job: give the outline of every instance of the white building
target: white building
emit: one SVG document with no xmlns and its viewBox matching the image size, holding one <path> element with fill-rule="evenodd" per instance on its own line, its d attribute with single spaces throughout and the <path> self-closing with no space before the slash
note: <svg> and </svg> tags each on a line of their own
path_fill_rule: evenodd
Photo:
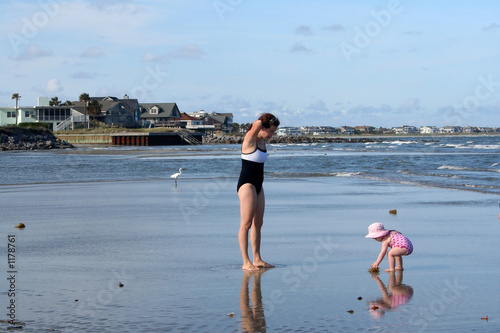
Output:
<svg viewBox="0 0 500 333">
<path fill-rule="evenodd" d="M 433 126 L 421 126 L 419 130 L 420 134 L 431 134 L 438 133 L 439 131 L 439 129 L 437 127 Z"/>
<path fill-rule="evenodd" d="M 393 132 L 396 134 L 412 134 L 419 133 L 419 132 L 415 126 L 412 126 L 404 125 L 402 126 L 393 128 Z"/>
<path fill-rule="evenodd" d="M 302 134 L 301 130 L 297 127 L 279 127 L 276 134 L 279 136 L 294 135 L 300 135 Z"/>
<path fill-rule="evenodd" d="M 458 126 L 444 126 L 439 129 L 439 133 L 456 133 L 460 132 L 461 128 Z"/>
<path fill-rule="evenodd" d="M 338 131 L 342 134 L 346 134 L 351 135 L 355 134 L 355 129 L 353 127 L 347 126 L 340 126 L 338 129 Z"/>
</svg>

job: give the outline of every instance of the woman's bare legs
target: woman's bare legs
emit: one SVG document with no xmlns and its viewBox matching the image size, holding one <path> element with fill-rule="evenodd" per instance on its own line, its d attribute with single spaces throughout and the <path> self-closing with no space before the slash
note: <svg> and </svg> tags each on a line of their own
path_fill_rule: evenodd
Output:
<svg viewBox="0 0 500 333">
<path fill-rule="evenodd" d="M 253 265 L 248 255 L 248 231 L 250 230 L 257 205 L 257 196 L 256 191 L 254 186 L 250 184 L 244 184 L 239 188 L 238 192 L 238 196 L 240 200 L 240 226 L 239 230 L 238 237 L 243 263 L 242 269 L 254 271 L 260 269 Z"/>
<path fill-rule="evenodd" d="M 265 208 L 265 198 L 264 189 L 262 188 L 260 193 L 257 196 L 257 205 L 256 210 L 254 215 L 252 227 L 250 231 L 250 238 L 252 246 L 253 256 L 253 265 L 257 267 L 270 268 L 275 266 L 269 264 L 262 260 L 260 252 L 261 238 L 261 231 L 263 224 L 263 220 Z"/>
<path fill-rule="evenodd" d="M 245 270 L 259 270 L 259 267 L 273 267 L 262 260 L 260 253 L 261 231 L 263 220 L 265 205 L 265 200 L 264 189 L 257 195 L 255 188 L 252 184 L 244 184 L 239 189 L 238 194 L 240 201 L 240 227 L 238 236 L 243 262 L 242 268 Z M 250 239 L 252 247 L 253 257 L 253 264 L 250 260 L 248 253 L 248 233 L 250 229 Z"/>
</svg>

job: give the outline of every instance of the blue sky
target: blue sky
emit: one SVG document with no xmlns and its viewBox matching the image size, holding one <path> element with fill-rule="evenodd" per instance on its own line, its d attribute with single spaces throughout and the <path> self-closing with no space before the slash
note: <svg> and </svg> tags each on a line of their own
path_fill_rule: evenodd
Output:
<svg viewBox="0 0 500 333">
<path fill-rule="evenodd" d="M 237 123 L 251 122 L 264 112 L 271 112 L 278 116 L 284 126 L 318 125 L 339 126 L 367 125 L 389 127 L 404 125 L 447 125 L 500 126 L 500 1 L 362 0 L 339 1 L 257 0 L 102 0 L 21 0 L 0 3 L 2 37 L 0 41 L 2 73 L 0 84 L 0 106 L 16 105 L 10 96 L 17 91 L 21 96 L 20 105 L 36 105 L 38 96 L 58 97 L 61 101 L 76 100 L 83 91 L 93 96 L 129 96 L 143 102 L 176 102 L 182 112 L 199 111 L 232 112 Z"/>
</svg>

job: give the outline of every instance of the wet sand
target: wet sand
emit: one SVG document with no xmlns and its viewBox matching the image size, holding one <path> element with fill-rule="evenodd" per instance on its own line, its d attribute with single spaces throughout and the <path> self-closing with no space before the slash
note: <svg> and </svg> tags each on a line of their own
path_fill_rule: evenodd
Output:
<svg viewBox="0 0 500 333">
<path fill-rule="evenodd" d="M 381 332 L 468 332 L 472 331 L 493 332 L 500 330 L 499 241 L 498 196 L 466 192 L 387 184 L 360 179 L 333 177 L 298 179 L 266 179 L 264 186 L 267 202 L 262 244 L 262 257 L 277 267 L 256 273 L 242 272 L 237 237 L 239 221 L 239 204 L 235 189 L 236 180 L 179 180 L 176 188 L 172 180 L 151 181 L 1 186 L 2 218 L 0 225 L 3 235 L 16 235 L 16 320 L 25 324 L 23 332 L 92 332 L 343 332 L 358 331 Z M 404 258 L 404 273 L 391 275 L 386 273 L 387 259 L 381 263 L 381 274 L 373 276 L 367 272 L 380 250 L 380 243 L 363 238 L 371 222 L 382 222 L 386 227 L 404 232 L 414 243 L 414 254 Z M 6 263 L 0 288 L 8 290 Z M 7 307 L 11 298 L 3 291 L 1 305 Z M 22 230 L 14 228 L 20 221 L 27 226 Z M 4 258 L 8 240 L 3 236 Z M 6 330 L 9 324 L 1 322 L 0 329 Z M 388 213 L 397 208 L 397 215 Z"/>
</svg>

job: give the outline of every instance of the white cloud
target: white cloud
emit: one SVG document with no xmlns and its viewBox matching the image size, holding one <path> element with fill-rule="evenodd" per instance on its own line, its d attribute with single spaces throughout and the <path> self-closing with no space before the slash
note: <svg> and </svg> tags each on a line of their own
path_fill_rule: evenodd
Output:
<svg viewBox="0 0 500 333">
<path fill-rule="evenodd" d="M 206 53 L 196 44 L 186 44 L 173 51 L 161 54 L 155 54 L 151 52 L 146 52 L 141 59 L 144 62 L 153 62 L 162 63 L 167 62 L 173 59 L 180 59 L 191 60 L 200 59 L 204 57 Z"/>
<path fill-rule="evenodd" d="M 402 34 L 410 36 L 417 35 L 421 35 L 423 34 L 422 31 L 406 31 Z"/>
<path fill-rule="evenodd" d="M 169 58 L 182 59 L 198 59 L 202 58 L 205 54 L 205 53 L 198 45 L 194 44 L 188 44 L 180 47 L 180 48 L 173 52 L 169 54 Z"/>
<path fill-rule="evenodd" d="M 293 53 L 311 53 L 312 51 L 312 50 L 306 47 L 300 42 L 299 42 L 295 44 L 290 48 L 290 52 Z"/>
<path fill-rule="evenodd" d="M 62 91 L 59 80 L 55 78 L 51 79 L 46 83 L 44 90 L 47 93 L 56 93 Z"/>
<path fill-rule="evenodd" d="M 313 34 L 313 33 L 310 27 L 305 25 L 298 26 L 295 30 L 296 35 L 308 36 L 312 36 Z"/>
<path fill-rule="evenodd" d="M 164 54 L 154 54 L 150 52 L 147 52 L 142 56 L 141 60 L 144 62 L 155 62 L 160 63 L 167 62 L 169 59 L 168 55 Z"/>
<path fill-rule="evenodd" d="M 95 46 L 94 46 L 87 49 L 81 53 L 81 57 L 91 58 L 95 57 L 99 57 L 103 55 L 103 53 L 102 51 L 99 47 Z"/>
<path fill-rule="evenodd" d="M 328 113 L 329 111 L 324 101 L 322 100 L 317 100 L 317 101 L 309 105 L 306 109 L 322 114 Z"/>
<path fill-rule="evenodd" d="M 340 31 L 344 31 L 345 29 L 345 27 L 343 25 L 339 24 L 331 24 L 329 25 L 321 27 L 325 30 L 336 32 Z"/>
<path fill-rule="evenodd" d="M 13 59 L 15 59 L 21 61 L 27 61 L 32 60 L 43 57 L 47 57 L 52 55 L 52 51 L 44 50 L 40 49 L 37 45 L 32 45 L 28 47 L 27 47 L 25 51 Z"/>
<path fill-rule="evenodd" d="M 400 113 L 412 113 L 413 111 L 417 111 L 422 109 L 422 107 L 420 105 L 420 100 L 418 99 L 409 99 L 396 110 Z"/>
<path fill-rule="evenodd" d="M 488 31 L 492 30 L 495 31 L 500 30 L 500 25 L 495 23 L 491 23 L 491 24 L 482 28 L 483 31 Z"/>
<path fill-rule="evenodd" d="M 87 72 L 83 71 L 79 71 L 71 75 L 71 78 L 80 79 L 90 79 L 95 77 L 96 76 L 95 74 L 91 74 Z"/>
</svg>

